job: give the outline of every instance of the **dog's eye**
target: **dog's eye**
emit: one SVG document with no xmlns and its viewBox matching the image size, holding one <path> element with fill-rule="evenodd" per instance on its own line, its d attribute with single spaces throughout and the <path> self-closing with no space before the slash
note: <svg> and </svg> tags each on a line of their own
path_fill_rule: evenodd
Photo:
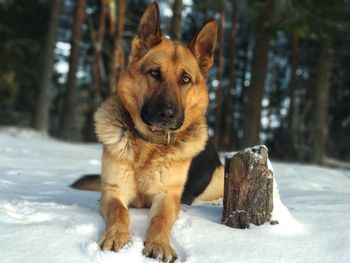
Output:
<svg viewBox="0 0 350 263">
<path fill-rule="evenodd" d="M 148 72 L 152 78 L 159 80 L 161 80 L 161 73 L 159 68 L 155 68 L 157 69 L 152 69 Z"/>
<path fill-rule="evenodd" d="M 191 77 L 187 74 L 185 74 L 187 73 L 183 74 L 180 81 L 181 85 L 187 85 L 192 83 L 192 81 Z"/>
</svg>

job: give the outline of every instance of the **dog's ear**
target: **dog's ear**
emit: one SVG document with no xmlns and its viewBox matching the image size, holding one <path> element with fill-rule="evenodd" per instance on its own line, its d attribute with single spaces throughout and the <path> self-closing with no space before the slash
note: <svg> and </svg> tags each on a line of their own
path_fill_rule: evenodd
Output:
<svg viewBox="0 0 350 263">
<path fill-rule="evenodd" d="M 193 38 L 189 45 L 189 47 L 196 58 L 198 62 L 201 71 L 204 77 L 206 77 L 208 71 L 211 67 L 213 63 L 213 57 L 216 43 L 217 31 L 217 27 L 216 23 L 214 19 L 212 19 L 203 24 L 203 25 Z"/>
<path fill-rule="evenodd" d="M 160 26 L 160 15 L 158 3 L 154 2 L 148 6 L 141 19 L 138 29 L 138 34 L 133 40 L 132 44 L 131 57 L 130 62 L 134 62 L 140 59 L 145 55 L 148 50 L 161 42 L 161 38 L 162 36 Z"/>
</svg>

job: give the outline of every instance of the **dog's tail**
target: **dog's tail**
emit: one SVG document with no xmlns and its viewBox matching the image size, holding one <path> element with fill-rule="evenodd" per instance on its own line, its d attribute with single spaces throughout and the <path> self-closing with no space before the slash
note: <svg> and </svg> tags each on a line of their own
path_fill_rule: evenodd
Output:
<svg viewBox="0 0 350 263">
<path fill-rule="evenodd" d="M 101 187 L 101 179 L 100 175 L 94 174 L 90 174 L 92 175 L 84 175 L 84 176 L 80 178 L 71 185 L 72 188 L 75 188 L 80 190 L 99 191 L 100 191 Z"/>
</svg>

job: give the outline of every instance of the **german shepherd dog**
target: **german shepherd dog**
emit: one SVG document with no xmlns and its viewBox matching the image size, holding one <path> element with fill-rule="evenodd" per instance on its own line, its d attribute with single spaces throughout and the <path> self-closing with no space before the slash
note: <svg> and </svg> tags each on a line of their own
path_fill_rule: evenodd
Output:
<svg viewBox="0 0 350 263">
<path fill-rule="evenodd" d="M 199 200 L 213 200 L 223 196 L 223 170 L 217 153 L 209 141 L 205 113 L 208 103 L 208 93 L 206 85 L 206 76 L 213 63 L 213 55 L 215 47 L 217 28 L 215 21 L 210 20 L 204 24 L 187 46 L 161 37 L 159 8 L 156 2 L 147 8 L 140 21 L 137 36 L 133 39 L 129 65 L 118 83 L 116 94 L 107 99 L 95 114 L 95 126 L 98 139 L 103 145 L 102 169 L 101 176 L 86 176 L 76 182 L 71 186 L 80 189 L 101 191 L 100 210 L 106 222 L 106 228 L 98 243 L 102 249 L 118 251 L 131 241 L 128 207 L 150 208 L 149 223 L 143 250 L 144 255 L 165 262 L 174 262 L 177 256 L 169 241 L 170 230 L 178 214 L 181 201 L 190 205 L 195 198 Z"/>
</svg>

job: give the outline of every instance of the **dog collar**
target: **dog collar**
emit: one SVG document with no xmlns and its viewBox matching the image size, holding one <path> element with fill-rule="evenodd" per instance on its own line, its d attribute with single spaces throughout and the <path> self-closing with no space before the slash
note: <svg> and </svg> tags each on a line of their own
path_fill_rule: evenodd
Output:
<svg viewBox="0 0 350 263">
<path fill-rule="evenodd" d="M 121 110 L 123 118 L 123 124 L 122 124 L 126 129 L 131 131 L 135 133 L 142 139 L 146 141 L 154 144 L 169 145 L 175 142 L 175 137 L 176 137 L 174 132 L 169 131 L 163 132 L 158 133 L 160 134 L 153 133 L 153 135 L 148 135 L 144 134 L 141 132 L 133 125 L 132 120 L 130 116 L 126 110 L 122 106 Z"/>
<path fill-rule="evenodd" d="M 137 130 L 136 130 L 139 136 L 144 140 L 151 143 L 156 144 L 169 145 L 175 142 L 175 133 L 169 131 L 159 134 L 150 135 L 146 135 Z"/>
</svg>

